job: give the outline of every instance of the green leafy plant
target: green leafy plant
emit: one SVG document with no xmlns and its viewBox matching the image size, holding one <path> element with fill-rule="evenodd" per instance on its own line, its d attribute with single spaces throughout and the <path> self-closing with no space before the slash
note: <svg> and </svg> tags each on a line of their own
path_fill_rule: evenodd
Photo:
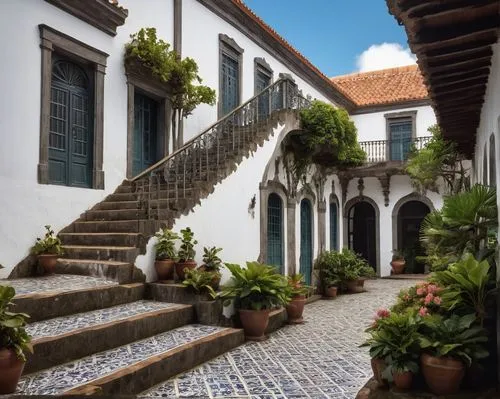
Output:
<svg viewBox="0 0 500 399">
<path fill-rule="evenodd" d="M 404 254 L 402 250 L 395 249 L 391 252 L 393 253 L 392 260 L 405 260 L 405 258 Z"/>
<path fill-rule="evenodd" d="M 469 188 L 469 182 L 468 171 L 463 164 L 464 157 L 458 152 L 456 144 L 452 142 L 444 140 L 440 131 L 438 125 L 432 125 L 428 130 L 432 135 L 431 140 L 421 149 L 412 148 L 408 158 L 408 161 L 405 169 L 411 180 L 413 185 L 418 191 L 423 192 L 430 190 L 438 193 L 438 182 L 441 177 L 444 181 L 448 192 L 452 194 L 458 193 Z"/>
<path fill-rule="evenodd" d="M 60 239 L 55 234 L 50 225 L 45 225 L 46 232 L 44 238 L 37 238 L 36 242 L 31 249 L 31 254 L 35 255 L 48 254 L 59 255 L 63 254 L 62 244 Z"/>
<path fill-rule="evenodd" d="M 434 273 L 430 279 L 443 287 L 445 287 L 441 295 L 443 308 L 450 312 L 461 314 L 465 314 L 474 313 L 482 326 L 486 311 L 486 303 L 488 298 L 494 291 L 494 280 L 493 276 L 490 272 L 490 264 L 485 260 L 480 262 L 476 260 L 472 254 L 467 254 L 459 261 L 449 266 L 447 270 Z"/>
<path fill-rule="evenodd" d="M 379 311 L 374 325 L 366 331 L 371 335 L 366 342 L 360 346 L 369 347 L 369 353 L 372 358 L 381 358 L 385 360 L 387 367 L 382 376 L 391 381 L 393 372 L 401 372 L 410 371 L 414 373 L 418 372 L 418 360 L 420 353 L 420 339 L 419 330 L 421 322 L 419 317 L 408 313 L 399 314 Z"/>
<path fill-rule="evenodd" d="M 290 290 L 290 293 L 292 297 L 307 295 L 312 287 L 309 286 L 305 284 L 304 275 L 299 273 L 300 274 L 294 274 L 287 277 L 288 281 L 288 285 Z"/>
<path fill-rule="evenodd" d="M 194 239 L 194 234 L 188 226 L 186 229 L 182 229 L 180 232 L 182 236 L 182 243 L 178 252 L 179 261 L 183 262 L 193 260 L 196 254 L 194 247 L 198 242 L 198 241 Z"/>
<path fill-rule="evenodd" d="M 480 252 L 488 240 L 491 231 L 496 231 L 498 224 L 497 215 L 496 192 L 494 188 L 476 184 L 471 190 L 451 196 L 445 198 L 442 210 L 429 213 L 423 221 L 421 229 L 421 241 L 428 255 L 434 257 L 445 257 L 451 261 L 457 261 L 466 250 L 475 254 Z M 496 246 L 495 242 L 491 244 L 492 246 Z"/>
<path fill-rule="evenodd" d="M 236 264 L 225 264 L 232 276 L 227 284 L 222 287 L 219 297 L 223 299 L 225 307 L 234 301 L 236 309 L 260 310 L 273 308 L 285 305 L 291 300 L 287 277 L 277 273 L 274 266 L 267 265 L 256 262 L 247 262 L 247 268 L 243 268 Z"/>
<path fill-rule="evenodd" d="M 186 268 L 186 275 L 185 279 L 182 283 L 183 285 L 192 289 L 198 294 L 205 292 L 208 292 L 213 298 L 217 296 L 212 286 L 212 282 L 217 273 L 212 272 L 204 271 L 197 269 L 190 270 Z"/>
<path fill-rule="evenodd" d="M 32 347 L 30 343 L 31 339 L 25 330 L 26 320 L 30 317 L 26 314 L 22 313 L 16 313 L 9 311 L 9 307 L 13 305 L 12 300 L 15 295 L 15 291 L 13 287 L 9 286 L 0 286 L 0 349 L 12 349 L 20 360 L 26 361 L 25 352 L 32 352 Z"/>
<path fill-rule="evenodd" d="M 176 260 L 177 256 L 175 245 L 175 240 L 179 239 L 179 236 L 177 234 L 166 228 L 164 228 L 159 232 L 154 235 L 157 239 L 157 243 L 155 244 L 156 254 L 156 260 L 164 260 L 169 259 Z"/>
<path fill-rule="evenodd" d="M 141 28 L 136 34 L 131 35 L 131 41 L 125 45 L 125 63 L 135 59 L 151 70 L 152 74 L 168 85 L 170 92 L 169 99 L 173 110 L 171 119 L 174 149 L 178 148 L 183 142 L 183 119 L 189 116 L 198 105 L 203 104 L 215 105 L 216 99 L 216 92 L 207 86 L 201 85 L 202 80 L 198 73 L 198 65 L 191 57 L 181 59 L 176 51 L 172 50 L 167 42 L 158 38 L 155 27 Z"/>
<path fill-rule="evenodd" d="M 204 247 L 204 253 L 203 258 L 204 266 L 205 270 L 219 272 L 222 265 L 222 261 L 218 255 L 222 250 L 222 248 L 212 247 L 210 248 Z"/>
<path fill-rule="evenodd" d="M 423 318 L 423 325 L 421 331 L 420 343 L 421 347 L 432 355 L 438 357 L 447 356 L 459 359 L 463 361 L 470 366 L 473 361 L 485 358 L 489 355 L 488 351 L 484 348 L 484 344 L 488 341 L 487 335 L 487 331 L 478 325 L 474 325 L 476 318 L 475 313 L 463 316 L 453 315 L 446 317 L 435 315 Z"/>
</svg>

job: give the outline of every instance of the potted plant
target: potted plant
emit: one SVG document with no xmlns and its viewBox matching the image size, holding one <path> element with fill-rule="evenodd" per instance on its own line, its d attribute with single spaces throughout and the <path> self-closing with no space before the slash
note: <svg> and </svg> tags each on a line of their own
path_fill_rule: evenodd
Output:
<svg viewBox="0 0 500 399">
<path fill-rule="evenodd" d="M 392 271 L 393 274 L 397 274 L 398 275 L 403 273 L 405 268 L 405 260 L 404 256 L 402 252 L 398 250 L 393 250 L 393 255 L 391 263 Z"/>
<path fill-rule="evenodd" d="M 364 290 L 364 283 L 366 279 L 370 279 L 375 277 L 376 275 L 375 271 L 363 258 L 359 257 L 358 264 L 359 269 L 358 272 L 359 276 L 357 280 L 358 292 L 363 292 Z"/>
<path fill-rule="evenodd" d="M 204 251 L 203 260 L 204 264 L 198 268 L 203 271 L 212 272 L 213 274 L 212 286 L 214 290 L 218 289 L 220 284 L 221 276 L 220 270 L 222 266 L 222 261 L 217 254 L 222 251 L 222 248 L 218 248 L 214 246 L 210 248 L 204 247 Z"/>
<path fill-rule="evenodd" d="M 319 271 L 319 279 L 323 293 L 326 298 L 336 298 L 338 291 L 338 287 L 341 281 L 339 274 L 342 267 L 343 258 L 341 253 L 336 251 L 323 251 L 314 262 L 314 268 Z"/>
<path fill-rule="evenodd" d="M 158 280 L 169 280 L 173 279 L 174 266 L 176 262 L 176 255 L 175 242 L 179 237 L 177 234 L 166 228 L 155 234 L 157 241 L 155 245 L 156 253 L 155 268 L 158 276 Z"/>
<path fill-rule="evenodd" d="M 50 225 L 45 225 L 46 232 L 44 238 L 37 238 L 36 242 L 31 249 L 31 254 L 37 256 L 38 264 L 43 267 L 45 274 L 54 274 L 58 257 L 63 254 L 62 245 L 61 240 L 55 234 Z"/>
<path fill-rule="evenodd" d="M 188 227 L 180 231 L 182 238 L 182 243 L 178 252 L 178 256 L 179 260 L 176 264 L 175 269 L 179 280 L 183 281 L 185 277 L 185 269 L 192 269 L 196 268 L 196 262 L 194 258 L 196 254 L 194 247 L 198 242 L 194 238 L 194 234 L 191 229 Z"/>
<path fill-rule="evenodd" d="M 30 343 L 30 338 L 25 330 L 26 320 L 29 316 L 22 313 L 14 313 L 9 311 L 9 307 L 14 304 L 11 302 L 15 295 L 15 291 L 13 287 L 7 286 L 0 286 L 0 395 L 13 393 L 15 391 L 26 361 L 25 351 L 33 352 Z"/>
<path fill-rule="evenodd" d="M 198 295 L 209 294 L 213 298 L 217 295 L 212 286 L 212 281 L 215 276 L 214 272 L 205 271 L 200 269 L 186 270 L 185 274 L 185 278 L 182 284 L 186 287 L 188 287 L 194 291 Z"/>
<path fill-rule="evenodd" d="M 278 274 L 274 266 L 267 265 L 256 262 L 247 262 L 247 268 L 242 268 L 238 265 L 234 264 L 225 264 L 232 275 L 228 283 L 222 287 L 219 297 L 224 299 L 224 305 L 227 306 L 233 303 L 239 314 L 240 319 L 247 339 L 259 341 L 265 339 L 264 334 L 268 324 L 270 310 L 287 304 L 290 300 L 290 293 L 287 280 L 283 275 Z"/>
<path fill-rule="evenodd" d="M 488 357 L 488 352 L 482 345 L 488 341 L 486 329 L 474 324 L 476 320 L 476 314 L 461 316 L 455 314 L 447 318 L 437 315 L 425 317 L 419 344 L 425 352 L 421 356 L 421 367 L 426 382 L 432 392 L 438 395 L 446 395 L 456 393 L 459 389 L 465 373 L 465 365 L 470 366 L 473 361 Z"/>
<path fill-rule="evenodd" d="M 304 276 L 301 274 L 295 274 L 288 277 L 288 286 L 290 290 L 291 301 L 286 305 L 287 314 L 288 318 L 288 323 L 293 324 L 299 324 L 303 323 L 303 318 L 302 316 L 306 300 L 306 295 L 308 292 L 310 287 L 304 284 Z"/>
</svg>

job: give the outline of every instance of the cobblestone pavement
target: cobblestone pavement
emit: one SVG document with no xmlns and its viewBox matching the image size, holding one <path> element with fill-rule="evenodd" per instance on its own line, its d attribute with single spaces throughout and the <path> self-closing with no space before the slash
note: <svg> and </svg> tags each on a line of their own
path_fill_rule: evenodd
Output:
<svg viewBox="0 0 500 399">
<path fill-rule="evenodd" d="M 306 306 L 304 314 L 306 323 L 296 326 L 287 326 L 270 336 L 267 341 L 260 343 L 248 343 L 195 369 L 178 376 L 143 393 L 144 397 L 191 398 L 312 398 L 316 399 L 325 398 L 341 399 L 354 398 L 359 390 L 372 375 L 369 359 L 366 349 L 357 347 L 364 339 L 364 330 L 378 308 L 391 305 L 400 289 L 416 284 L 416 280 L 376 280 L 366 282 L 367 292 L 353 295 L 344 295 L 332 301 L 321 300 Z"/>
</svg>

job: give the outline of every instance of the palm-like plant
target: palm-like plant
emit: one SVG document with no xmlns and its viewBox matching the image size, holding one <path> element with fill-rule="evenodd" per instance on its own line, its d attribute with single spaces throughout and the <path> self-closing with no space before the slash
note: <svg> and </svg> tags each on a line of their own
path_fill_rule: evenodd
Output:
<svg viewBox="0 0 500 399">
<path fill-rule="evenodd" d="M 432 212 L 426 216 L 421 228 L 421 240 L 429 256 L 445 256 L 451 259 L 458 257 L 465 251 L 477 253 L 486 245 L 488 237 L 490 231 L 497 228 L 498 224 L 497 215 L 496 192 L 494 188 L 476 184 L 471 190 L 446 198 L 442 210 Z"/>
<path fill-rule="evenodd" d="M 247 268 L 242 268 L 236 264 L 225 264 L 232 276 L 228 283 L 222 287 L 219 297 L 224 299 L 224 305 L 227 306 L 234 300 L 235 307 L 238 309 L 259 310 L 272 308 L 287 304 L 291 299 L 290 294 L 291 294 L 286 277 L 277 273 L 274 266 L 267 265 L 256 262 L 247 262 Z"/>
</svg>

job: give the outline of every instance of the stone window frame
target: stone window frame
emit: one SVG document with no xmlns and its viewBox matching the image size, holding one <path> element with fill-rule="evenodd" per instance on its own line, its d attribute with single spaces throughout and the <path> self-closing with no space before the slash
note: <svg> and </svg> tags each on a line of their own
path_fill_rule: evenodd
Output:
<svg viewBox="0 0 500 399">
<path fill-rule="evenodd" d="M 130 70 L 126 71 L 127 83 L 127 157 L 126 176 L 128 179 L 135 178 L 133 174 L 133 154 L 134 132 L 135 98 L 135 92 L 137 91 L 155 100 L 158 104 L 157 139 L 157 151 L 158 159 L 160 160 L 169 154 L 170 142 L 170 121 L 172 113 L 171 104 L 169 98 L 169 89 L 167 85 L 144 75 L 137 74 Z M 138 176 L 144 173 L 143 170 Z"/>
<path fill-rule="evenodd" d="M 222 111 L 222 96 L 221 98 L 223 92 L 222 87 L 222 63 L 223 55 L 225 54 L 237 60 L 238 64 L 238 72 L 239 76 L 238 89 L 238 107 L 242 102 L 243 78 L 243 57 L 244 49 L 238 45 L 234 39 L 225 34 L 219 33 L 219 87 L 218 110 L 218 120 L 223 116 Z"/>
<path fill-rule="evenodd" d="M 391 140 L 390 129 L 391 123 L 392 123 L 404 120 L 411 120 L 412 124 L 412 140 L 415 140 L 417 137 L 417 126 L 416 122 L 418 110 L 412 110 L 410 111 L 395 112 L 383 114 L 386 121 L 386 159 L 390 161 L 390 138 Z"/>
<path fill-rule="evenodd" d="M 123 26 L 128 15 L 128 10 L 113 4 L 108 0 L 95 0 L 91 1 L 73 0 L 44 0 L 48 3 L 63 10 L 64 11 L 106 33 L 111 36 L 116 36 L 117 32 L 117 26 Z"/>
<path fill-rule="evenodd" d="M 108 54 L 44 24 L 39 24 L 39 30 L 41 41 L 41 103 L 39 159 L 37 175 L 39 184 L 49 184 L 48 162 L 49 154 L 50 112 L 50 108 L 52 77 L 52 56 L 54 52 L 75 60 L 85 65 L 92 74 L 93 88 L 93 116 L 92 179 L 91 189 L 104 189 L 105 178 L 103 168 L 103 141 L 104 119 L 104 79 Z"/>
<path fill-rule="evenodd" d="M 341 217 L 340 212 L 341 214 L 340 202 L 336 194 L 332 193 L 329 197 L 328 208 L 328 214 L 329 226 L 328 224 L 329 240 L 328 245 L 330 251 L 334 250 L 338 251 L 341 249 L 340 242 L 340 223 Z M 331 216 L 331 208 L 330 208 L 332 204 L 335 204 L 337 208 L 336 234 L 337 248 L 332 248 L 331 245 L 332 240 L 331 235 L 331 227 L 332 223 Z"/>
<path fill-rule="evenodd" d="M 259 57 L 255 57 L 254 60 L 254 95 L 258 95 L 257 88 L 257 76 L 259 72 L 263 73 L 270 77 L 270 79 L 271 85 L 274 81 L 274 74 L 273 70 L 270 65 L 266 62 L 265 58 Z"/>
<path fill-rule="evenodd" d="M 481 183 L 484 185 L 488 185 L 488 151 L 487 146 L 488 148 L 488 144 L 486 141 L 484 144 L 483 154 L 482 165 L 482 179 Z"/>
<path fill-rule="evenodd" d="M 496 167 L 497 163 L 496 156 L 496 139 L 494 133 L 491 133 L 490 137 L 489 138 L 489 163 L 488 178 L 489 186 L 492 187 L 496 187 Z"/>
</svg>

